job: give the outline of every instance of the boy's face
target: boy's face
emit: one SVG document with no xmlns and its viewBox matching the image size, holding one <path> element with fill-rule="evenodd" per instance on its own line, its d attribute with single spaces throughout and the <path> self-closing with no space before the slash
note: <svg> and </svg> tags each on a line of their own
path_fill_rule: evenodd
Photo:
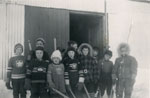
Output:
<svg viewBox="0 0 150 98">
<path fill-rule="evenodd" d="M 22 48 L 18 48 L 15 50 L 16 54 L 17 55 L 21 55 L 23 51 Z"/>
<path fill-rule="evenodd" d="M 37 41 L 36 43 L 36 47 L 40 47 L 38 46 L 43 47 L 44 47 L 44 43 L 41 41 Z"/>
<path fill-rule="evenodd" d="M 93 53 L 94 58 L 95 57 L 98 56 L 98 51 L 94 50 Z"/>
<path fill-rule="evenodd" d="M 89 49 L 87 48 L 83 48 L 82 51 L 83 55 L 86 56 L 88 55 L 89 51 Z"/>
<path fill-rule="evenodd" d="M 120 51 L 122 56 L 126 56 L 128 53 L 126 48 L 121 48 Z"/>
<path fill-rule="evenodd" d="M 72 46 L 76 51 L 78 47 L 78 45 L 76 44 L 72 44 Z"/>
<path fill-rule="evenodd" d="M 73 51 L 68 51 L 68 55 L 70 58 L 74 58 L 75 54 L 75 52 Z"/>
<path fill-rule="evenodd" d="M 106 54 L 105 53 L 104 58 L 105 60 L 109 60 L 111 57 L 110 55 Z"/>
<path fill-rule="evenodd" d="M 52 60 L 54 64 L 59 64 L 60 63 L 60 59 L 57 57 L 53 57 Z"/>
<path fill-rule="evenodd" d="M 36 55 L 37 59 L 41 60 L 43 56 L 43 51 L 41 50 L 36 50 Z"/>
</svg>

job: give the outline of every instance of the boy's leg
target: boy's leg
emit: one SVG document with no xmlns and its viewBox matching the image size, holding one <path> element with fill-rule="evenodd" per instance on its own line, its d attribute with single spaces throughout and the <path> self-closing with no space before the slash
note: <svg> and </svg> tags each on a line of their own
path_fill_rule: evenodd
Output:
<svg viewBox="0 0 150 98">
<path fill-rule="evenodd" d="M 40 86 L 39 91 L 40 89 L 40 98 L 49 98 L 49 95 L 46 88 L 46 84 L 45 83 L 41 83 Z"/>
<path fill-rule="evenodd" d="M 112 80 L 111 79 L 109 80 L 108 78 L 107 83 L 107 92 L 108 98 L 111 98 L 112 90 Z"/>
<path fill-rule="evenodd" d="M 88 83 L 85 85 L 91 98 L 94 98 L 94 94 L 96 93 L 94 93 L 95 91 L 94 85 L 95 87 L 94 82 L 89 82 L 91 83 Z"/>
<path fill-rule="evenodd" d="M 25 79 L 20 79 L 20 83 L 19 81 L 20 85 L 20 94 L 21 98 L 26 98 L 26 90 L 24 88 L 25 83 Z"/>
<path fill-rule="evenodd" d="M 121 79 L 117 81 L 116 88 L 116 98 L 123 98 L 124 87 L 124 83 L 125 83 L 124 79 Z"/>
<path fill-rule="evenodd" d="M 13 98 L 19 98 L 19 84 L 18 79 L 12 79 L 13 92 Z"/>
<path fill-rule="evenodd" d="M 129 79 L 125 81 L 125 98 L 131 98 L 132 93 L 134 84 L 136 82 L 133 80 Z"/>
<path fill-rule="evenodd" d="M 104 83 L 100 83 L 100 87 L 101 97 L 103 97 L 105 92 L 106 85 Z"/>
<path fill-rule="evenodd" d="M 37 83 L 32 83 L 31 86 L 31 94 L 30 98 L 38 98 L 39 96 L 39 84 Z"/>
</svg>

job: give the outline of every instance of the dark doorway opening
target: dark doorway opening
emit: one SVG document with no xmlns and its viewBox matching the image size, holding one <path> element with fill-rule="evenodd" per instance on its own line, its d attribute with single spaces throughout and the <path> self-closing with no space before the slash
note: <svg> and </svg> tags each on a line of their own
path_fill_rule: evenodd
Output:
<svg viewBox="0 0 150 98">
<path fill-rule="evenodd" d="M 76 41 L 79 45 L 82 43 L 88 43 L 92 45 L 94 47 L 98 47 L 100 49 L 101 53 L 100 55 L 102 55 L 103 51 L 103 41 L 104 25 L 104 15 L 98 14 L 88 13 L 84 12 L 86 13 L 78 12 L 80 13 L 72 13 L 74 12 L 70 13 L 70 40 Z"/>
</svg>

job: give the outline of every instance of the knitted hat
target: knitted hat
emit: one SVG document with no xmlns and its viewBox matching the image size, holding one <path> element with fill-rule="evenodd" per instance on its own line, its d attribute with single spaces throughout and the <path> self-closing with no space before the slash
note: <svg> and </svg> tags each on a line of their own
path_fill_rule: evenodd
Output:
<svg viewBox="0 0 150 98">
<path fill-rule="evenodd" d="M 35 50 L 40 50 L 44 51 L 44 48 L 40 46 L 38 46 L 38 48 L 37 46 Z"/>
<path fill-rule="evenodd" d="M 106 50 L 104 54 L 107 54 L 111 56 L 112 58 L 112 51 L 108 50 Z"/>
<path fill-rule="evenodd" d="M 37 37 L 36 42 L 38 41 L 42 41 L 44 45 L 46 43 L 44 39 L 42 38 L 38 38 Z"/>
<path fill-rule="evenodd" d="M 58 57 L 61 61 L 62 60 L 62 56 L 60 51 L 59 50 L 56 50 L 52 53 L 51 58 L 52 60 L 54 57 Z"/>
<path fill-rule="evenodd" d="M 14 52 L 16 53 L 16 49 L 19 48 L 21 48 L 22 49 L 22 53 L 23 51 L 23 45 L 19 43 L 17 44 L 16 44 L 14 48 Z"/>
</svg>

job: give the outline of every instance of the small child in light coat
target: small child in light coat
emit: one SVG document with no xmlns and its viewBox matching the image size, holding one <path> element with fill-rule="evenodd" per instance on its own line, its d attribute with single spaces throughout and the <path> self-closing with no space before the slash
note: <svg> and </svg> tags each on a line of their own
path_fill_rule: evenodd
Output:
<svg viewBox="0 0 150 98">
<path fill-rule="evenodd" d="M 59 91 L 64 94 L 66 93 L 65 85 L 64 72 L 64 66 L 61 62 L 62 58 L 61 54 L 59 50 L 56 50 L 52 53 L 51 58 L 51 59 L 53 63 L 49 64 L 48 69 L 47 78 L 48 84 L 51 89 L 55 89 Z M 54 98 L 60 98 L 63 97 L 57 94 L 57 93 L 53 93 L 51 96 Z"/>
</svg>

